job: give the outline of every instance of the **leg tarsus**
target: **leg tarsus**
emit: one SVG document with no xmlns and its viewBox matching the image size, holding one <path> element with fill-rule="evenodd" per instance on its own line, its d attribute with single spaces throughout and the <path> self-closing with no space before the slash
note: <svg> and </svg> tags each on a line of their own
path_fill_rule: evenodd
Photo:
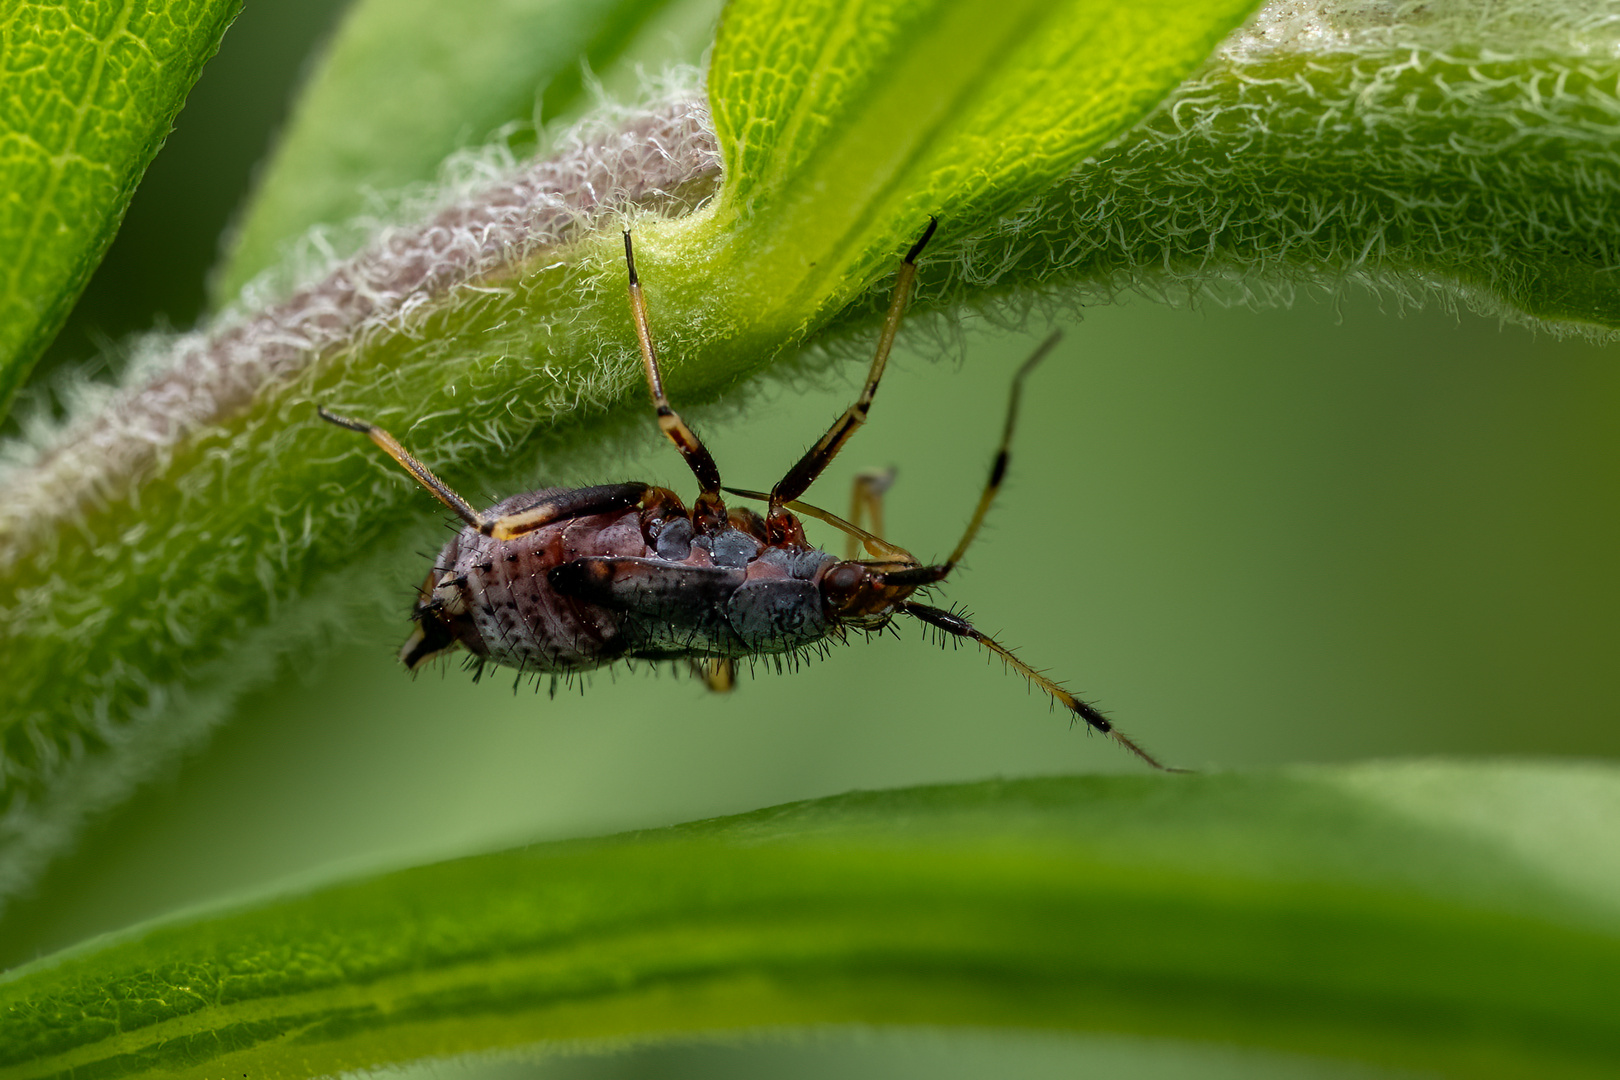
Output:
<svg viewBox="0 0 1620 1080">
<path fill-rule="evenodd" d="M 718 693 L 729 693 L 734 689 L 736 680 L 735 661 L 729 657 L 712 657 L 692 662 L 693 669 L 703 680 L 708 690 Z"/>
</svg>

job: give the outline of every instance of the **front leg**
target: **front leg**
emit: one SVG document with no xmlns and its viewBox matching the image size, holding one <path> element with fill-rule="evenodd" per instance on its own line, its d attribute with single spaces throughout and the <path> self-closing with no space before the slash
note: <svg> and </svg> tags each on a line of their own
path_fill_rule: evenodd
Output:
<svg viewBox="0 0 1620 1080">
<path fill-rule="evenodd" d="M 523 509 L 485 520 L 478 526 L 480 531 L 498 541 L 506 541 L 554 523 L 579 517 L 625 509 L 640 505 L 648 494 L 657 490 L 647 483 L 634 482 L 574 489 L 551 493 Z"/>
<path fill-rule="evenodd" d="M 870 522 L 870 532 L 879 537 L 884 536 L 883 496 L 893 484 L 898 471 L 891 467 L 885 470 L 864 470 L 856 475 L 853 485 L 849 522 L 858 528 L 862 527 L 863 517 Z M 846 536 L 846 561 L 854 561 L 859 556 L 858 539 L 852 532 Z"/>
</svg>

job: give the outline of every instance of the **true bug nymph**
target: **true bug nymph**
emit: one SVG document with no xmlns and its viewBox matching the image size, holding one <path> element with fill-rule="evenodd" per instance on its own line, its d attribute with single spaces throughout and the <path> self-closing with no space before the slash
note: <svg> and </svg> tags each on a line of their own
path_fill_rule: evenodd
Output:
<svg viewBox="0 0 1620 1080">
<path fill-rule="evenodd" d="M 1164 768 L 1099 713 L 957 615 L 910 599 L 918 590 L 944 582 L 973 542 L 1005 475 L 1023 381 L 1058 340 L 1054 334 L 1021 367 L 1013 381 L 1000 447 L 973 516 L 948 560 L 928 565 L 880 536 L 884 479 L 866 473 L 857 478 L 850 521 L 798 500 L 866 419 L 915 283 L 916 261 L 938 225 L 933 219 L 901 264 L 870 370 L 860 396 L 768 494 L 723 486 L 713 457 L 668 401 L 628 231 L 624 233 L 630 309 L 659 426 L 682 454 L 701 488 L 690 510 L 668 489 L 637 482 L 572 489 L 550 488 L 508 498 L 481 512 L 451 490 L 385 430 L 319 409 L 333 423 L 367 435 L 460 518 L 466 526 L 446 545 L 421 588 L 412 616 L 416 626 L 399 657 L 412 670 L 460 645 L 483 661 L 554 675 L 570 675 L 626 660 L 690 660 L 699 666 L 712 689 L 730 688 L 736 660 L 795 652 L 860 631 L 879 630 L 900 614 L 987 648 L 1091 728 L 1118 741 L 1151 766 Z M 798 515 L 815 518 L 845 533 L 848 549 L 842 560 L 808 544 Z M 723 492 L 765 502 L 766 514 L 726 505 Z M 857 559 L 857 543 L 870 557 Z"/>
</svg>

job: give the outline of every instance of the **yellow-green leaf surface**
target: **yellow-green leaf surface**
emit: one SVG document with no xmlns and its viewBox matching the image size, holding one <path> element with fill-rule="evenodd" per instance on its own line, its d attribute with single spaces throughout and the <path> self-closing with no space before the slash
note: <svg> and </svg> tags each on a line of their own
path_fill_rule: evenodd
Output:
<svg viewBox="0 0 1620 1080">
<path fill-rule="evenodd" d="M 340 224 L 365 210 L 367 195 L 433 179 L 442 161 L 455 149 L 479 145 L 505 123 L 551 119 L 578 107 L 587 70 L 603 71 L 632 44 L 638 31 L 671 4 L 669 0 L 472 0 L 451 4 L 430 0 L 361 0 L 353 5 L 296 106 L 287 131 L 271 159 L 216 282 L 216 292 L 225 301 L 235 296 L 243 283 L 278 260 L 286 244 L 316 224 Z"/>
<path fill-rule="evenodd" d="M 1620 776 L 1613 768 L 1413 764 L 1242 776 L 1040 779 L 847 795 L 683 827 L 456 860 L 147 926 L 20 968 L 0 982 L 0 1077 L 308 1077 L 426 1057 L 517 1046 L 850 1022 L 1052 1029 L 1212 1040 L 1410 1068 L 1468 1080 L 1612 1076 L 1620 1066 L 1620 861 L 1607 824 L 1620 812 Z"/>
<path fill-rule="evenodd" d="M 1154 106 L 1256 5 L 1252 0 L 1110 4 L 1091 1 L 967 3 L 946 0 L 909 0 L 884 4 L 822 5 L 732 4 L 723 17 L 710 76 L 715 126 L 730 172 L 714 215 L 689 229 L 745 266 L 726 283 L 741 293 L 734 305 L 760 322 L 779 317 L 793 330 L 817 323 L 878 279 L 933 215 L 948 236 L 967 237 L 1046 190 Z"/>
<path fill-rule="evenodd" d="M 154 759 L 213 722 L 236 687 L 271 670 L 281 649 L 329 626 L 335 613 L 398 573 L 386 567 L 427 543 L 424 496 L 351 435 L 316 419 L 315 399 L 393 429 L 451 482 L 471 492 L 511 490 L 557 474 L 563 454 L 548 454 L 544 471 L 518 449 L 551 431 L 584 455 L 617 408 L 641 410 L 646 394 L 627 306 L 620 226 L 636 221 L 642 270 L 672 388 L 684 403 L 712 396 L 824 328 L 837 316 L 858 324 L 869 290 L 934 212 L 942 216 L 939 266 L 972 225 L 1031 198 L 1165 92 L 1247 11 L 1249 1 L 1149 6 L 1160 18 L 1115 20 L 1112 5 L 1088 1 L 1017 15 L 986 49 L 979 0 L 824 5 L 738 0 L 715 52 L 714 111 L 779 128 L 788 112 L 837 121 L 772 141 L 774 157 L 729 171 L 716 208 L 666 219 L 713 191 L 716 168 L 704 110 L 692 104 L 635 115 L 624 130 L 596 125 L 548 161 L 415 229 L 402 229 L 282 303 L 175 345 L 185 391 L 160 374 L 64 437 L 0 491 L 0 646 L 16 663 L 0 687 L 0 894 L 19 886 L 86 808 L 116 799 Z M 735 28 L 814 12 L 822 13 L 762 53 Z M 838 44 L 889 10 L 913 40 L 880 33 L 859 51 Z M 822 184 L 829 161 L 848 168 L 868 148 L 860 190 Z M 803 83 L 791 99 L 759 94 L 738 74 L 747 68 L 778 83 Z M 941 94 L 961 107 L 907 115 L 901 98 Z M 1084 44 L 1064 19 L 1113 42 L 1108 51 Z M 1120 69 L 1109 57 L 1135 49 L 1143 68 Z M 1063 109 L 1088 109 L 1100 119 L 1063 122 Z M 820 33 L 815 66 L 796 63 Z M 870 93 L 843 95 L 838 80 L 859 82 Z M 1002 123 L 1004 139 L 984 139 L 982 126 Z M 797 166 L 819 179 L 790 182 Z M 910 151 L 878 154 L 895 139 Z M 251 633 L 260 645 L 231 651 Z"/>
<path fill-rule="evenodd" d="M 0 418 L 42 350 L 48 345 L 113 237 L 137 183 L 166 136 L 188 92 L 240 5 L 240 0 L 75 0 L 69 3 L 8 0 L 0 4 Z"/>
</svg>

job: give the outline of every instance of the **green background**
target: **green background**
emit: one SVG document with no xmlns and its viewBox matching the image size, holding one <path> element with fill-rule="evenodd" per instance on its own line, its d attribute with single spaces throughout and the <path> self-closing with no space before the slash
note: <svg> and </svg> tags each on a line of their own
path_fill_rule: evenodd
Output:
<svg viewBox="0 0 1620 1080">
<path fill-rule="evenodd" d="M 1354 292 L 1338 300 L 1304 299 L 1290 311 L 1175 310 L 1140 299 L 1063 318 L 1068 338 L 1031 385 L 1009 486 L 947 597 L 1116 717 L 1122 727 L 1171 762 L 1213 768 L 1419 755 L 1620 755 L 1611 678 L 1620 626 L 1620 572 L 1617 568 L 1620 376 L 1609 350 L 1431 310 L 1403 314 Z M 547 699 L 498 675 L 476 686 L 456 667 L 411 681 L 392 661 L 420 563 L 399 567 L 400 607 L 330 655 L 299 658 L 205 747 L 100 825 L 9 913 L 0 959 L 6 966 L 176 907 L 285 884 L 522 842 L 670 823 L 861 787 L 1139 767 L 1114 745 L 1085 736 L 973 651 L 940 651 L 911 627 L 788 675 L 762 674 L 722 699 L 683 679 L 598 675 L 584 695 Z M 337 7 L 301 0 L 249 8 L 202 79 L 50 362 L 57 375 L 92 359 L 95 340 L 196 318 L 219 234 L 284 108 L 293 76 Z M 1008 377 L 1046 323 L 1034 316 L 1015 334 L 971 318 L 962 341 L 915 326 L 862 435 L 811 494 L 838 510 L 856 468 L 898 465 L 887 531 L 923 556 L 947 552 L 972 506 L 996 436 Z M 641 1049 L 618 1056 L 479 1066 L 489 1076 L 1018 1075 L 1365 1076 L 1363 1070 L 1225 1050 L 1039 1036 L 848 1032 L 799 1044 Z M 694 411 L 730 484 L 768 486 L 851 398 L 861 369 L 855 361 L 735 396 L 748 405 Z M 645 440 L 574 481 L 638 477 L 691 487 L 649 419 Z"/>
</svg>

